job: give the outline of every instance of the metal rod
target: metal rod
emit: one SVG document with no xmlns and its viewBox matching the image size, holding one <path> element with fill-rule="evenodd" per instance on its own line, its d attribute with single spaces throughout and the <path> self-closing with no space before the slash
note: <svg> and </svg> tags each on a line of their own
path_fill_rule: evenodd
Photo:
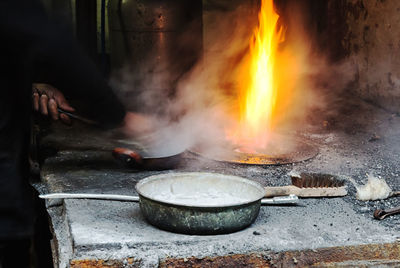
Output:
<svg viewBox="0 0 400 268">
<path fill-rule="evenodd" d="M 58 112 L 66 115 L 72 118 L 88 124 L 93 125 L 98 125 L 98 122 L 91 120 L 81 116 L 64 110 L 60 108 L 57 108 Z"/>
<path fill-rule="evenodd" d="M 49 194 L 39 195 L 40 198 L 45 199 L 94 199 L 101 200 L 122 201 L 135 202 L 139 202 L 139 197 L 137 196 L 120 195 L 116 194 L 117 195 L 111 194 L 96 194 L 74 193 L 53 193 Z M 261 200 L 261 205 L 290 205 L 297 204 L 299 199 L 296 195 L 290 195 L 288 196 L 282 196 L 276 197 L 269 199 L 265 198 Z"/>
<path fill-rule="evenodd" d="M 49 194 L 39 195 L 39 198 L 46 199 L 88 199 L 107 200 L 118 201 L 135 202 L 139 202 L 139 196 L 133 196 L 113 194 L 96 194 L 74 193 L 51 193 L 53 194 Z"/>
</svg>

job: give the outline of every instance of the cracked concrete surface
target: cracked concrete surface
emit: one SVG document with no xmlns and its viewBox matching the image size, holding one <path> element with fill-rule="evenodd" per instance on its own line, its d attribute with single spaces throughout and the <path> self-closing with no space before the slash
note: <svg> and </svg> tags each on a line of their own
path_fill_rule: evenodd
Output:
<svg viewBox="0 0 400 268">
<path fill-rule="evenodd" d="M 184 258 L 194 256 L 200 258 L 208 256 L 222 256 L 234 253 L 247 253 L 265 251 L 286 251 L 323 248 L 333 246 L 341 246 L 378 243 L 394 243 L 399 233 L 381 225 L 377 222 L 354 211 L 351 205 L 340 199 L 309 199 L 303 201 L 301 206 L 291 207 L 263 206 L 255 223 L 248 228 L 232 234 L 208 236 L 196 236 L 176 234 L 160 230 L 148 224 L 141 214 L 139 204 L 89 200 L 65 200 L 65 207 L 75 250 L 74 258 L 82 258 L 121 259 L 133 256 L 145 260 L 150 257 L 152 262 L 154 258 L 161 260 L 167 257 Z"/>
</svg>

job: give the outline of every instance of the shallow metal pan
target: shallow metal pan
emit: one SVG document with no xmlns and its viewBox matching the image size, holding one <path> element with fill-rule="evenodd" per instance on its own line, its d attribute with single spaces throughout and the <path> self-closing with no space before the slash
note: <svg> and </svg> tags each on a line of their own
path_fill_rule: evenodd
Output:
<svg viewBox="0 0 400 268">
<path fill-rule="evenodd" d="M 190 234 L 216 234 L 233 232 L 244 228 L 250 225 L 258 216 L 262 198 L 264 197 L 265 192 L 263 187 L 257 183 L 240 177 L 211 173 L 196 173 L 177 173 L 163 174 L 149 177 L 141 181 L 136 185 L 136 189 L 140 197 L 140 207 L 143 214 L 148 222 L 162 229 L 174 232 Z"/>
<path fill-rule="evenodd" d="M 137 183 L 136 188 L 139 198 L 132 196 L 109 195 L 99 194 L 65 194 L 61 193 L 40 196 L 44 198 L 81 198 L 102 199 L 124 201 L 135 201 L 139 200 L 142 213 L 149 223 L 164 230 L 180 233 L 201 235 L 220 234 L 234 232 L 245 228 L 253 223 L 258 216 L 261 204 L 297 204 L 297 196 L 279 197 L 271 199 L 263 199 L 265 192 L 264 188 L 256 182 L 241 177 L 211 173 L 186 172 L 184 173 L 165 173 L 146 178 Z"/>
</svg>

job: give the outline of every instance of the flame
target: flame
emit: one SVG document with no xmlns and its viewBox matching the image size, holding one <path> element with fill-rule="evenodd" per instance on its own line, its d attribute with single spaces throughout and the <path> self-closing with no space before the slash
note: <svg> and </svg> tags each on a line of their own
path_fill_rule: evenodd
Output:
<svg viewBox="0 0 400 268">
<path fill-rule="evenodd" d="M 261 9 L 258 16 L 259 22 L 250 40 L 249 53 L 244 62 L 239 72 L 238 80 L 239 90 L 239 125 L 233 130 L 227 131 L 227 138 L 237 144 L 249 151 L 253 151 L 259 148 L 265 148 L 270 140 L 271 136 L 290 102 L 292 98 L 293 81 L 287 81 L 287 74 L 291 74 L 295 73 L 296 64 L 291 56 L 279 50 L 279 46 L 285 39 L 285 28 L 279 24 L 279 16 L 274 9 L 273 0 L 261 0 Z"/>
<path fill-rule="evenodd" d="M 250 43 L 250 51 L 251 59 L 249 69 L 250 75 L 247 87 L 245 92 L 244 105 L 242 113 L 243 119 L 257 133 L 260 129 L 260 122 L 262 122 L 271 128 L 271 118 L 276 103 L 277 91 L 277 86 L 274 77 L 274 72 L 277 53 L 277 49 L 279 42 L 283 39 L 282 28 L 277 32 L 276 30 L 279 17 L 274 10 L 273 0 L 262 0 L 261 10 L 259 14 L 259 25 L 255 30 L 254 35 Z"/>
</svg>

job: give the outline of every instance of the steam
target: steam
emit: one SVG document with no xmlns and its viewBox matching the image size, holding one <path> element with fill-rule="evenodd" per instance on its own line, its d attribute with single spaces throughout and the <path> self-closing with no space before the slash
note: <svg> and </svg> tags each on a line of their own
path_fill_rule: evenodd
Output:
<svg viewBox="0 0 400 268">
<path fill-rule="evenodd" d="M 204 55 L 193 68 L 177 81 L 175 94 L 171 95 L 162 85 L 171 85 L 168 81 L 169 77 L 162 71 L 169 69 L 164 66 L 156 68 L 150 59 L 149 64 L 140 68 L 155 68 L 157 72 L 149 73 L 131 67 L 127 67 L 120 71 L 114 80 L 114 85 L 120 89 L 120 94 L 129 106 L 142 107 L 142 112 L 158 113 L 156 134 L 150 140 L 154 151 L 162 151 L 165 155 L 169 151 L 174 152 L 201 144 L 205 144 L 210 148 L 217 146 L 226 136 L 226 129 L 236 127 L 238 115 L 237 110 L 238 86 L 237 75 L 243 59 L 248 51 L 249 40 L 257 21 L 258 8 L 248 6 L 252 1 L 240 5 L 233 11 L 226 12 L 218 11 L 207 13 L 207 21 L 212 22 L 212 26 L 205 24 L 204 49 Z M 276 131 L 280 133 L 291 133 L 307 127 L 307 121 L 315 109 L 325 109 L 329 110 L 330 104 L 334 104 L 338 89 L 343 89 L 353 77 L 352 65 L 347 64 L 329 65 L 324 57 L 316 51 L 311 37 L 307 32 L 299 7 L 295 4 L 290 14 L 287 24 L 291 27 L 286 41 L 281 48 L 283 55 L 296 58 L 297 66 L 279 66 L 287 69 L 287 76 L 286 83 L 291 83 L 293 92 L 293 99 L 284 110 L 280 111 L 279 126 Z M 140 93 L 128 94 L 134 91 L 141 87 Z M 192 38 L 189 33 L 185 38 Z"/>
</svg>

